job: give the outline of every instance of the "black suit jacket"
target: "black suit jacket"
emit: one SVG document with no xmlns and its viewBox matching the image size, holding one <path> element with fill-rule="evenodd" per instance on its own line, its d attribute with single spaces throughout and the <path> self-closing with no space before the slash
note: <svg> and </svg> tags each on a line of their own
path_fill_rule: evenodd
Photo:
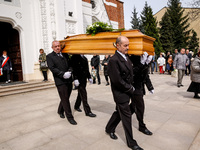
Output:
<svg viewBox="0 0 200 150">
<path fill-rule="evenodd" d="M 98 69 L 100 63 L 100 59 L 99 55 L 95 55 L 97 56 L 93 56 L 91 60 L 91 66 L 94 66 L 95 69 Z"/>
<path fill-rule="evenodd" d="M 10 70 L 11 67 L 12 69 L 12 65 L 10 57 L 4 66 L 3 69 L 4 70 Z M 5 58 L 2 56 L 0 58 L 0 68 L 2 68 L 2 63 Z"/>
<path fill-rule="evenodd" d="M 110 60 L 108 64 L 108 74 L 110 78 L 111 82 L 111 87 L 113 94 L 114 99 L 116 103 L 122 103 L 129 102 L 130 98 L 130 97 L 133 93 L 133 88 L 132 84 L 133 80 L 133 73 L 132 64 L 128 57 L 127 56 L 127 61 L 116 51 L 114 56 L 110 58 Z"/>
<path fill-rule="evenodd" d="M 73 55 L 71 58 L 71 62 L 73 70 L 73 72 L 74 80 L 78 79 L 81 85 L 82 84 L 86 84 L 87 80 L 87 79 L 91 78 L 90 71 L 89 73 L 88 61 L 86 57 L 84 55 L 83 57 L 80 55 Z"/>
<path fill-rule="evenodd" d="M 142 65 L 140 62 L 140 56 L 132 55 L 131 54 L 130 59 L 133 64 L 134 81 L 133 85 L 135 89 L 134 94 L 137 95 L 145 95 L 145 89 L 144 85 L 146 85 L 149 91 L 153 90 L 154 89 L 148 74 L 148 70 L 149 66 L 147 65 Z"/>
<path fill-rule="evenodd" d="M 68 71 L 72 71 L 66 58 L 64 57 L 58 56 L 53 50 L 53 52 L 47 55 L 47 61 L 48 67 L 51 71 L 54 77 L 55 82 L 56 86 L 62 85 L 63 84 L 70 83 L 72 82 L 72 78 L 71 77 L 68 79 L 64 79 L 63 77 L 64 73 Z"/>
</svg>

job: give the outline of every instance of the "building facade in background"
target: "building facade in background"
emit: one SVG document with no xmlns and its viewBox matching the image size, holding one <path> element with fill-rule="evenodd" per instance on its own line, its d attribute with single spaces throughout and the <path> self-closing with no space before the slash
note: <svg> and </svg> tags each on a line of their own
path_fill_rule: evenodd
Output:
<svg viewBox="0 0 200 150">
<path fill-rule="evenodd" d="M 116 0 L 0 0 L 0 54 L 3 50 L 7 50 L 9 55 L 12 60 L 13 64 L 12 79 L 14 81 L 23 81 L 38 80 L 42 79 L 42 75 L 39 69 L 38 57 L 39 55 L 39 49 L 43 48 L 47 54 L 52 51 L 51 46 L 51 42 L 54 40 L 63 40 L 67 36 L 85 33 L 87 26 L 97 21 L 101 21 L 107 23 L 111 25 L 116 29 L 120 28 L 124 28 L 124 21 L 123 2 Z"/>
<path fill-rule="evenodd" d="M 189 19 L 189 21 L 187 21 L 191 24 L 190 25 L 188 29 L 193 29 L 197 34 L 197 36 L 200 40 L 200 17 L 199 17 L 195 19 L 193 19 L 192 12 L 191 14 L 193 8 L 183 8 L 184 10 L 183 16 L 188 15 Z M 167 10 L 167 7 L 165 7 L 163 8 L 154 15 L 154 16 L 157 20 L 158 24 L 159 27 L 159 23 Z M 200 9 L 199 10 L 200 12 Z M 200 46 L 200 43 L 199 44 Z"/>
</svg>

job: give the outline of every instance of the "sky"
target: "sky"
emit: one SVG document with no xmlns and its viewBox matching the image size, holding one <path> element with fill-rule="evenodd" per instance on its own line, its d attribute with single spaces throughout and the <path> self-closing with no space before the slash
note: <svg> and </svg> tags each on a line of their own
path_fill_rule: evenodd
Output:
<svg viewBox="0 0 200 150">
<path fill-rule="evenodd" d="M 164 7 L 168 5 L 167 4 L 168 0 L 121 0 L 123 3 L 124 1 L 124 13 L 125 27 L 126 29 L 130 29 L 131 28 L 131 24 L 130 24 L 132 13 L 134 6 L 136 7 L 136 11 L 138 12 L 138 16 L 139 18 L 140 14 L 144 7 L 145 3 L 145 1 L 147 1 L 147 3 L 153 10 L 153 14 L 157 13 L 160 10 Z M 182 4 L 182 7 L 190 7 L 189 3 L 193 1 L 191 0 L 180 0 Z"/>
</svg>

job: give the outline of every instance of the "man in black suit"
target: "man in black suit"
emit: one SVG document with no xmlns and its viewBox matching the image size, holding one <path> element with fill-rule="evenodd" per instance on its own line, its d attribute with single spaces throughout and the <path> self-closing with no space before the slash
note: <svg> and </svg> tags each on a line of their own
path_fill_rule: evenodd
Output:
<svg viewBox="0 0 200 150">
<path fill-rule="evenodd" d="M 99 55 L 94 55 L 91 60 L 91 65 L 92 69 L 96 69 L 96 74 L 98 81 L 98 85 L 102 84 L 101 83 L 99 72 L 99 69 L 100 59 Z M 93 81 L 94 85 L 96 82 L 96 78 L 94 78 Z"/>
<path fill-rule="evenodd" d="M 133 150 L 143 150 L 142 148 L 138 146 L 137 142 L 133 139 L 132 129 L 132 125 L 131 116 L 132 116 L 131 111 L 129 105 L 131 95 L 132 96 L 135 89 L 132 85 L 133 79 L 133 73 L 132 64 L 128 57 L 126 55 L 128 51 L 129 47 L 129 39 L 123 36 L 121 36 L 117 38 L 116 43 L 117 51 L 116 51 L 114 56 L 110 59 L 108 66 L 108 74 L 110 78 L 111 82 L 111 87 L 115 103 L 116 103 L 116 110 L 112 115 L 109 121 L 106 126 L 106 133 L 108 133 L 112 139 L 117 139 L 117 137 L 114 132 L 121 119 L 122 121 L 123 127 L 124 129 L 128 147 L 129 147 Z"/>
<path fill-rule="evenodd" d="M 47 62 L 48 66 L 52 73 L 53 74 L 56 86 L 61 100 L 58 109 L 58 113 L 62 119 L 63 117 L 64 119 L 64 111 L 68 120 L 71 124 L 76 125 L 77 123 L 74 119 L 74 118 L 72 114 L 69 99 L 72 89 L 72 81 L 71 74 L 72 70 L 70 67 L 68 60 L 62 55 L 61 50 L 60 42 L 56 41 L 54 41 L 53 40 L 52 45 L 53 52 L 47 55 Z"/>
<path fill-rule="evenodd" d="M 135 113 L 136 113 L 137 120 L 139 121 L 139 131 L 147 135 L 152 135 L 153 133 L 147 129 L 147 128 L 144 122 L 144 112 L 145 108 L 143 96 L 145 95 L 145 86 L 144 88 L 145 84 L 152 95 L 154 93 L 154 89 L 150 79 L 149 77 L 148 70 L 149 67 L 148 66 L 152 59 L 152 56 L 146 57 L 145 59 L 144 54 L 142 57 L 133 55 L 130 58 L 133 64 L 134 80 L 134 81 L 133 85 L 135 89 L 134 93 L 131 98 L 131 102 L 130 107 L 132 114 Z"/>
<path fill-rule="evenodd" d="M 92 117 L 96 117 L 96 115 L 91 112 L 91 109 L 88 103 L 87 98 L 87 90 L 86 92 L 87 79 L 89 80 L 92 85 L 93 81 L 91 78 L 90 72 L 89 71 L 88 62 L 87 58 L 83 55 L 73 55 L 71 58 L 71 62 L 73 69 L 74 83 L 78 88 L 78 95 L 75 104 L 74 109 L 80 112 L 82 112 L 81 108 L 80 110 L 81 101 L 82 99 L 83 105 L 83 106 L 86 116 Z"/>
</svg>

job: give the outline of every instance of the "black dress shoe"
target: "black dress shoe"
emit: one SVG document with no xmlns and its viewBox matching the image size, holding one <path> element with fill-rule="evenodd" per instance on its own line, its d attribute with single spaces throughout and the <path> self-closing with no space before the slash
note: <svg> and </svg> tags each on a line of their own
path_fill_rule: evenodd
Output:
<svg viewBox="0 0 200 150">
<path fill-rule="evenodd" d="M 177 85 L 177 86 L 179 89 L 181 85 Z"/>
<path fill-rule="evenodd" d="M 182 86 L 185 86 L 181 84 L 180 86 L 184 87 Z"/>
<path fill-rule="evenodd" d="M 200 99 L 200 97 L 197 95 L 195 95 L 194 98 L 199 99 Z"/>
<path fill-rule="evenodd" d="M 132 150 L 143 150 L 140 146 L 136 145 L 138 146 L 134 146 L 133 145 Z"/>
<path fill-rule="evenodd" d="M 91 117 L 96 117 L 96 114 L 93 114 L 92 112 L 85 115 Z"/>
<path fill-rule="evenodd" d="M 60 113 L 62 114 L 59 114 L 60 118 L 65 118 L 64 114 Z"/>
<path fill-rule="evenodd" d="M 74 108 L 76 111 L 81 112 L 83 111 L 79 108 Z"/>
<path fill-rule="evenodd" d="M 68 119 L 69 123 L 73 125 L 77 125 L 77 122 L 73 119 Z"/>
<path fill-rule="evenodd" d="M 152 135 L 153 133 L 147 129 L 139 129 L 139 131 L 147 135 Z"/>
<path fill-rule="evenodd" d="M 111 132 L 111 133 L 106 132 L 110 137 L 112 139 L 117 140 L 119 138 L 114 134 L 116 133 Z"/>
</svg>

